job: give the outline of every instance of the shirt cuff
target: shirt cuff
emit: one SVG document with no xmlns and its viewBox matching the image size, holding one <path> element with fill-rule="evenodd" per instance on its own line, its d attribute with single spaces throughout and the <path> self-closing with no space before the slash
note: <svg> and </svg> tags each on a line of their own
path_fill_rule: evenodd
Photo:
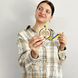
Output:
<svg viewBox="0 0 78 78">
<path fill-rule="evenodd" d="M 31 56 L 31 52 L 29 55 L 29 57 L 33 64 L 35 64 L 39 62 L 40 62 L 40 58 L 39 57 L 36 59 Z"/>
<path fill-rule="evenodd" d="M 62 49 L 59 45 L 59 50 L 62 51 L 66 50 L 67 49 L 66 46 Z"/>
<path fill-rule="evenodd" d="M 66 58 L 66 53 L 63 51 L 59 51 L 58 56 L 60 60 L 64 61 Z"/>
</svg>

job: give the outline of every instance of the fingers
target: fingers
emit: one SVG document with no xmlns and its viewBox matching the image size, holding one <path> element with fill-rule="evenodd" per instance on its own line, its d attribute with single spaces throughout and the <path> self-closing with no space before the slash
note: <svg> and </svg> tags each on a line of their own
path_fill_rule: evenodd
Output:
<svg viewBox="0 0 78 78">
<path fill-rule="evenodd" d="M 64 37 L 64 32 L 59 33 L 60 35 L 59 39 L 60 38 Z"/>
<path fill-rule="evenodd" d="M 60 32 L 60 35 L 59 40 L 60 44 L 65 44 L 66 45 L 67 44 L 67 40 L 65 35 L 63 31 L 61 34 Z"/>
<path fill-rule="evenodd" d="M 38 37 L 34 39 L 32 43 L 34 47 L 39 47 L 43 44 L 44 40 L 44 38 L 42 37 Z"/>
<path fill-rule="evenodd" d="M 40 41 L 43 41 L 45 39 L 41 37 L 36 37 L 38 38 L 34 38 L 32 41 L 32 44 L 34 44 Z"/>
<path fill-rule="evenodd" d="M 37 48 L 41 46 L 43 44 L 43 40 L 42 40 L 38 42 L 37 42 L 34 44 L 32 45 L 36 48 L 37 46 Z"/>
<path fill-rule="evenodd" d="M 30 46 L 33 48 L 40 47 L 44 41 L 44 38 L 40 36 L 34 36 L 30 41 Z"/>
<path fill-rule="evenodd" d="M 31 41 L 32 44 L 34 44 L 40 41 L 44 40 L 44 38 L 39 36 L 35 36 L 37 37 L 33 37 Z"/>
</svg>

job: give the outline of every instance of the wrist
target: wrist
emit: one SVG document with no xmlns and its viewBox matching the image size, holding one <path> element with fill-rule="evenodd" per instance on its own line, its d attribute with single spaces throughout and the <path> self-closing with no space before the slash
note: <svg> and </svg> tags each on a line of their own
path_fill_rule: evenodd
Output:
<svg viewBox="0 0 78 78">
<path fill-rule="evenodd" d="M 32 49 L 31 54 L 31 56 L 35 59 L 36 59 L 40 56 L 38 55 L 37 55 Z"/>
<path fill-rule="evenodd" d="M 66 50 L 66 46 L 59 46 L 59 50 L 63 51 Z"/>
</svg>

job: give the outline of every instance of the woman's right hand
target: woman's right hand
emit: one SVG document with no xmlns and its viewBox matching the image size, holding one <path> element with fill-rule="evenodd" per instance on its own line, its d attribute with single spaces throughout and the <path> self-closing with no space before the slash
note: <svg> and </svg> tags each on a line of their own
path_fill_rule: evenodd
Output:
<svg viewBox="0 0 78 78">
<path fill-rule="evenodd" d="M 29 42 L 29 46 L 31 49 L 31 54 L 33 58 L 38 58 L 39 54 L 39 49 L 42 45 L 44 41 L 44 37 L 40 36 L 34 36 Z"/>
</svg>

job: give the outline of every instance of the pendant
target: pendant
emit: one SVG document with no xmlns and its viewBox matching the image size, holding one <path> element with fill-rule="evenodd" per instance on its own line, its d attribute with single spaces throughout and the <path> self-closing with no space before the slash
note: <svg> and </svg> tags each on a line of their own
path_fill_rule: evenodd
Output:
<svg viewBox="0 0 78 78">
<path fill-rule="evenodd" d="M 39 31 L 39 35 L 44 37 L 46 39 L 53 41 L 57 40 L 60 36 L 60 34 L 56 34 L 56 35 L 52 37 L 51 34 L 51 30 L 47 28 L 46 27 L 45 25 L 44 28 L 43 28 Z"/>
<path fill-rule="evenodd" d="M 43 27 L 45 28 L 43 28 L 39 31 L 39 35 L 44 37 L 46 39 L 51 36 L 51 31 L 50 30 L 46 28 L 46 26 Z"/>
</svg>

